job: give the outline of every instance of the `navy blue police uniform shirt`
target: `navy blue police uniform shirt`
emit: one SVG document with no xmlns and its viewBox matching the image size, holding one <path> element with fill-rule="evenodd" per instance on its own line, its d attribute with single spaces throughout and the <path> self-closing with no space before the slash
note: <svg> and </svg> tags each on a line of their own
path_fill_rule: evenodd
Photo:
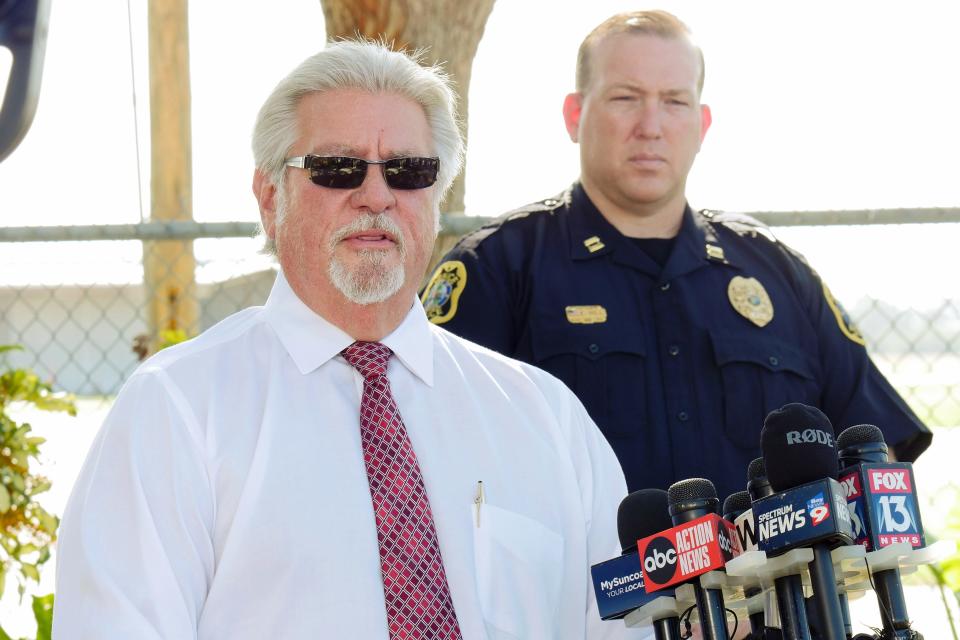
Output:
<svg viewBox="0 0 960 640">
<path fill-rule="evenodd" d="M 431 321 L 474 342 L 545 369 L 564 381 L 579 397 L 618 455 L 630 490 L 667 486 L 677 480 L 699 476 L 713 480 L 721 496 L 744 489 L 749 462 L 760 455 L 759 436 L 766 414 L 789 402 L 801 402 L 822 408 L 838 431 L 853 424 L 870 423 L 880 426 L 899 459 L 912 462 L 930 443 L 932 436 L 869 359 L 862 338 L 814 271 L 795 253 L 776 241 L 762 224 L 744 215 L 685 211 L 681 229 L 663 268 L 604 219 L 578 183 L 563 194 L 514 211 L 463 238 L 440 262 L 421 297 Z"/>
</svg>

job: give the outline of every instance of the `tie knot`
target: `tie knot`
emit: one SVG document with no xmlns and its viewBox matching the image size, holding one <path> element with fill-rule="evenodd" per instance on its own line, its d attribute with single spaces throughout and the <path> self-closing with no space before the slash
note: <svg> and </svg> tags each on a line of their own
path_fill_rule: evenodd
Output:
<svg viewBox="0 0 960 640">
<path fill-rule="evenodd" d="M 393 353 L 390 348 L 378 342 L 369 342 L 357 341 L 341 352 L 344 357 L 362 376 L 366 380 L 385 375 L 388 361 Z"/>
</svg>

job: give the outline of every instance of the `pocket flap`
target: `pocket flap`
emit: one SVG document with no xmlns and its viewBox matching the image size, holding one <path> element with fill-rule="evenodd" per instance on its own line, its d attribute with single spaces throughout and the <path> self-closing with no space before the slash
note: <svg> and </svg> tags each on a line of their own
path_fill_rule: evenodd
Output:
<svg viewBox="0 0 960 640">
<path fill-rule="evenodd" d="M 716 361 L 720 367 L 735 362 L 747 362 L 763 367 L 770 371 L 788 371 L 811 380 L 816 380 L 815 372 L 816 368 L 812 357 L 795 346 L 770 335 L 746 335 L 742 333 L 713 329 L 710 333 Z"/>
<path fill-rule="evenodd" d="M 530 338 L 535 358 L 539 362 L 558 355 L 572 354 L 595 360 L 613 353 L 622 353 L 645 356 L 646 352 L 642 333 L 640 329 L 623 331 L 623 327 L 607 323 L 587 324 L 575 324 L 567 322 L 562 316 L 558 319 L 551 317 L 549 322 L 540 319 L 533 323 L 536 328 Z"/>
</svg>

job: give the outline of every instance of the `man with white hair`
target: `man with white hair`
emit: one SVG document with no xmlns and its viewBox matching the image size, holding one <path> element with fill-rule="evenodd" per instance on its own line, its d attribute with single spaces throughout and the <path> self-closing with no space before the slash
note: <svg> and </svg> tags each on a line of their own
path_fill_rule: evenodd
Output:
<svg viewBox="0 0 960 640">
<path fill-rule="evenodd" d="M 307 59 L 279 84 L 260 111 L 254 133 L 254 187 L 266 236 L 282 267 L 266 305 L 241 311 L 188 342 L 162 351 L 139 367 L 123 388 L 90 451 L 63 518 L 58 559 L 54 636 L 61 639 L 400 639 L 620 637 L 623 624 L 599 621 L 588 567 L 618 553 L 614 513 L 627 488 L 615 456 L 577 399 L 550 374 L 471 344 L 430 323 L 415 297 L 438 230 L 439 203 L 461 166 L 462 148 L 451 90 L 441 73 L 376 43 L 340 42 Z"/>
</svg>

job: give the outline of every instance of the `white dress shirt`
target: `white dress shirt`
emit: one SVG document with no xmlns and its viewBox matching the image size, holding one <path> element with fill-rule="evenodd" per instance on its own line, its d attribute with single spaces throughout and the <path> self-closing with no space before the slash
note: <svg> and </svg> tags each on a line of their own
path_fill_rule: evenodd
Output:
<svg viewBox="0 0 960 640">
<path fill-rule="evenodd" d="M 388 640 L 376 527 L 361 449 L 359 417 L 363 378 L 338 354 L 354 340 L 305 306 L 280 275 L 265 306 L 240 311 L 189 342 L 162 351 L 140 366 L 126 383 L 93 444 L 64 514 L 59 540 L 54 635 L 58 640 L 168 640 L 361 639 Z M 387 375 L 422 471 L 456 614 L 465 640 L 606 638 L 626 635 L 622 622 L 600 622 L 589 576 L 590 565 L 617 555 L 616 508 L 627 489 L 615 455 L 573 394 L 550 374 L 469 343 L 430 323 L 416 302 L 401 325 L 382 341 L 394 351 Z M 486 500 L 477 516 L 477 481 L 482 481 Z"/>
</svg>

